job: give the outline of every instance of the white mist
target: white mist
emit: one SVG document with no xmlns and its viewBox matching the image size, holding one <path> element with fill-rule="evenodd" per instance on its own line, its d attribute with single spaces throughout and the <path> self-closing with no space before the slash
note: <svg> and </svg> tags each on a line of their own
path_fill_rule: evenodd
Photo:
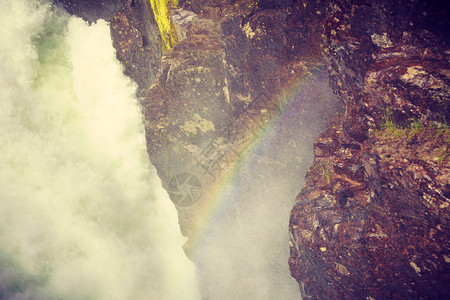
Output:
<svg viewBox="0 0 450 300">
<path fill-rule="evenodd" d="M 95 300 L 154 299 L 162 300 L 199 299 L 193 265 L 185 256 L 181 247 L 184 242 L 178 228 L 176 212 L 147 157 L 142 116 L 134 96 L 136 87 L 123 74 L 112 47 L 108 25 L 104 22 L 89 26 L 81 20 L 64 14 L 43 1 L 1 0 L 0 8 L 0 299 L 91 299 Z"/>
</svg>

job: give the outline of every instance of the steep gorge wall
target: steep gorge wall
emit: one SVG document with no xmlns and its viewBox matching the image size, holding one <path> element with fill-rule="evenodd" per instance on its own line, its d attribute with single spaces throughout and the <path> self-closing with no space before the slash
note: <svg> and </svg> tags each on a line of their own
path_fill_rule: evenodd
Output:
<svg viewBox="0 0 450 300">
<path fill-rule="evenodd" d="M 318 40 L 314 28 L 302 28 L 302 24 L 313 21 L 319 23 L 301 7 L 288 3 L 256 5 L 254 1 L 180 1 L 181 9 L 174 11 L 175 26 L 185 29 L 179 36 L 184 37 L 163 60 L 160 75 L 148 91 L 145 105 L 147 138 L 149 155 L 177 207 L 182 231 L 189 238 L 185 251 L 197 266 L 204 299 L 275 299 L 294 299 L 299 297 L 298 289 L 289 277 L 287 265 L 288 245 L 287 222 L 292 201 L 298 191 L 304 172 L 311 163 L 309 155 L 311 144 L 337 107 L 336 101 L 328 86 Z M 275 137 L 263 150 L 255 151 L 253 146 L 267 135 Z M 298 97 L 299 90 L 309 90 L 306 96 Z M 235 191 L 220 195 L 225 186 Z M 285 120 L 277 127 L 273 124 L 279 119 Z M 218 214 L 216 208 L 220 203 L 223 207 Z M 244 162 L 251 162 L 251 167 L 243 166 Z M 227 184 L 232 176 L 233 183 Z"/>
<path fill-rule="evenodd" d="M 449 81 L 448 6 L 438 2 L 390 1 L 330 1 L 321 12 L 326 15 L 323 27 L 322 47 L 328 67 L 331 87 L 346 106 L 314 144 L 315 162 L 306 175 L 306 184 L 298 197 L 291 213 L 290 227 L 292 248 L 289 262 L 291 273 L 301 285 L 303 297 L 308 299 L 447 299 L 450 294 L 448 283 L 450 279 L 449 210 L 450 195 L 449 130 L 446 121 L 450 118 Z"/>
</svg>

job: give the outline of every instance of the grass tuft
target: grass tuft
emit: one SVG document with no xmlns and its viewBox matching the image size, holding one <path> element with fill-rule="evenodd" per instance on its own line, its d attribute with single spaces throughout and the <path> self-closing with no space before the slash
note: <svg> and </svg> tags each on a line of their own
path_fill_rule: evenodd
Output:
<svg viewBox="0 0 450 300">
<path fill-rule="evenodd" d="M 439 141 L 440 145 L 438 146 L 440 154 L 437 163 L 441 166 L 450 156 L 449 150 L 450 146 L 450 129 L 444 117 L 443 122 L 436 122 L 431 125 L 427 125 L 416 119 L 410 119 L 409 125 L 404 126 L 400 126 L 395 123 L 393 118 L 393 114 L 390 109 L 386 109 L 384 118 L 384 122 L 380 127 L 380 129 L 375 131 L 375 136 L 394 139 L 399 141 L 403 140 L 408 144 L 418 140 L 426 140 L 433 139 L 437 141 L 442 137 L 443 142 Z"/>
</svg>

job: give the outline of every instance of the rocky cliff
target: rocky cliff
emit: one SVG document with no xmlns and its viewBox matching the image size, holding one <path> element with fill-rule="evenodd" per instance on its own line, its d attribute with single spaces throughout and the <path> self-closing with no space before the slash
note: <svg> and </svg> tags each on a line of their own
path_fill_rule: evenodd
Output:
<svg viewBox="0 0 450 300">
<path fill-rule="evenodd" d="M 205 299 L 219 299 L 212 286 L 238 290 L 241 285 L 245 291 L 227 293 L 233 299 L 290 299 L 296 297 L 282 291 L 286 245 L 290 244 L 289 268 L 304 299 L 442 299 L 449 298 L 450 251 L 449 242 L 450 171 L 449 152 L 450 134 L 447 122 L 450 118 L 450 63 L 448 5 L 437 1 L 313 0 L 282 1 L 208 0 L 181 1 L 171 9 L 171 21 L 179 42 L 171 51 L 164 51 L 148 1 L 105 1 L 99 2 L 60 0 L 70 13 L 81 15 L 90 22 L 100 17 L 110 20 L 117 55 L 124 65 L 126 73 L 138 83 L 145 116 L 148 153 L 179 212 L 181 229 L 190 239 L 184 248 L 197 265 Z M 216 225 L 207 224 L 215 230 L 214 241 L 203 232 L 217 199 L 218 187 L 232 173 L 238 186 L 228 197 L 227 210 Z M 289 207 L 304 183 L 290 214 L 289 233 L 284 236 Z M 266 281 L 255 280 L 257 272 L 273 272 Z M 199 253 L 199 240 L 216 246 Z M 240 282 L 230 281 L 222 275 L 229 270 Z M 220 260 L 199 259 L 213 254 Z M 258 253 L 263 259 L 251 261 Z M 263 140 L 265 147 L 255 148 Z M 218 260 L 228 261 L 225 267 Z"/>
<path fill-rule="evenodd" d="M 185 247 L 186 252 L 197 265 L 204 299 L 232 298 L 237 299 L 292 299 L 299 298 L 298 288 L 293 286 L 287 274 L 288 236 L 286 229 L 290 206 L 301 184 L 304 172 L 311 163 L 311 144 L 339 105 L 328 86 L 325 65 L 321 57 L 319 39 L 314 38 L 318 26 L 307 28 L 302 25 L 306 22 L 321 22 L 307 11 L 290 3 L 278 3 L 266 2 L 257 4 L 253 1 L 180 1 L 180 8 L 173 10 L 175 26 L 178 30 L 179 42 L 163 59 L 160 75 L 149 89 L 145 103 L 146 128 L 149 155 L 178 210 L 182 232 L 190 238 Z M 266 144 L 257 151 L 257 144 Z M 217 212 L 219 204 L 223 207 Z"/>
<path fill-rule="evenodd" d="M 450 264 L 449 229 L 450 175 L 449 151 L 450 133 L 446 121 L 450 118 L 449 79 L 448 7 L 434 2 L 388 1 L 330 1 L 321 11 L 324 15 L 322 48 L 328 67 L 330 85 L 346 106 L 344 111 L 334 119 L 314 144 L 314 162 L 306 176 L 306 184 L 296 201 L 291 213 L 290 227 L 292 248 L 289 262 L 292 276 L 296 278 L 302 287 L 303 297 L 307 299 L 445 299 L 449 297 Z"/>
<path fill-rule="evenodd" d="M 179 207 L 180 220 L 184 233 L 189 237 L 196 229 L 197 212 L 204 213 L 200 206 L 209 206 L 208 191 L 222 174 L 234 168 L 236 160 L 253 141 L 256 133 L 272 120 L 290 98 L 284 88 L 305 80 L 312 80 L 326 69 L 320 58 L 320 44 L 312 37 L 314 32 L 298 31 L 306 17 L 293 7 L 285 8 L 263 9 L 251 1 L 192 1 L 179 4 L 184 8 L 174 10 L 175 26 L 179 28 L 180 42 L 163 60 L 160 75 L 148 91 L 145 106 L 148 149 L 151 160 L 158 170 L 163 182 L 169 183 L 177 174 L 191 174 L 200 180 L 205 191 L 199 199 L 182 198 L 184 193 L 169 189 L 170 193 Z M 194 200 L 200 202 L 192 206 Z M 181 204 L 184 200 L 191 204 Z"/>
</svg>

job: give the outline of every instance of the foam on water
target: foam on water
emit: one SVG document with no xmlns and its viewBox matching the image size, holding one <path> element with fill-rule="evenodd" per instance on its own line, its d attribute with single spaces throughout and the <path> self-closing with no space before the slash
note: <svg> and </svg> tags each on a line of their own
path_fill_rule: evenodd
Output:
<svg viewBox="0 0 450 300">
<path fill-rule="evenodd" d="M 147 157 L 142 116 L 134 96 L 136 86 L 123 75 L 111 44 L 108 25 L 101 21 L 91 27 L 79 19 L 67 15 L 42 1 L 8 0 L 0 2 L 0 262 L 0 299 L 199 299 L 193 265 L 185 256 L 181 247 L 184 242 L 178 228 L 176 212 Z"/>
</svg>

